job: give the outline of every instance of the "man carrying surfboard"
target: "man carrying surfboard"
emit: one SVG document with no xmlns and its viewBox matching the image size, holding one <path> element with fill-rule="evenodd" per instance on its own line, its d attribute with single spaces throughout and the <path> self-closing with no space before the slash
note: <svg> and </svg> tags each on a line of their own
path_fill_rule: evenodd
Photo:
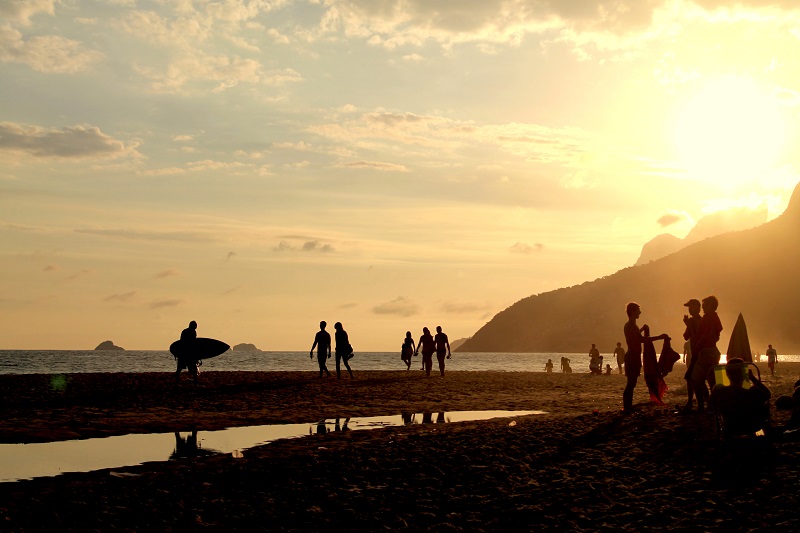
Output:
<svg viewBox="0 0 800 533">
<path fill-rule="evenodd" d="M 180 352 L 176 355 L 177 367 L 175 375 L 175 382 L 179 382 L 181 370 L 186 367 L 190 375 L 196 385 L 198 380 L 197 363 L 197 357 L 195 353 L 194 345 L 197 338 L 197 332 L 196 334 L 197 324 L 195 321 L 191 321 L 188 327 L 183 330 L 180 337 L 181 348 Z"/>
</svg>

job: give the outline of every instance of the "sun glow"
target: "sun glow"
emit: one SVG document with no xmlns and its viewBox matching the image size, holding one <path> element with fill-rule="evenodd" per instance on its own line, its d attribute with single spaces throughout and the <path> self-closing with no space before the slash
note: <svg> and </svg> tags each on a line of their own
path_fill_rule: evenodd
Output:
<svg viewBox="0 0 800 533">
<path fill-rule="evenodd" d="M 751 80 L 733 77 L 727 77 L 710 82 L 686 104 L 677 118 L 674 130 L 675 143 L 681 163 L 691 178 L 709 182 L 724 188 L 732 188 L 756 181 L 774 166 L 783 148 L 785 132 L 785 125 L 779 109 L 777 99 Z"/>
</svg>

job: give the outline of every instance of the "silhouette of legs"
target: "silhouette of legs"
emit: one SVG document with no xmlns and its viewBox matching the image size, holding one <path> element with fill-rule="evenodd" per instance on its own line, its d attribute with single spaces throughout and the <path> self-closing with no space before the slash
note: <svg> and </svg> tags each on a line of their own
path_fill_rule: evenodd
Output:
<svg viewBox="0 0 800 533">
<path fill-rule="evenodd" d="M 638 376 L 627 376 L 627 383 L 623 393 L 623 410 L 626 412 L 631 412 L 633 408 L 632 403 L 634 390 L 638 380 Z"/>
<path fill-rule="evenodd" d="M 445 370 L 445 362 L 446 352 L 437 352 L 437 357 L 438 365 L 440 372 L 441 376 L 444 376 Z"/>
</svg>

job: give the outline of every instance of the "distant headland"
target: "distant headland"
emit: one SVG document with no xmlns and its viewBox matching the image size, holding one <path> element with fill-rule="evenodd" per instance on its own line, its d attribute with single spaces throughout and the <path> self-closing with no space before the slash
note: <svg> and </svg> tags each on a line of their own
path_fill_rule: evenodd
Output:
<svg viewBox="0 0 800 533">
<path fill-rule="evenodd" d="M 232 351 L 240 351 L 257 352 L 261 352 L 254 344 L 246 343 L 241 343 L 232 347 Z"/>
<path fill-rule="evenodd" d="M 105 350 L 124 351 L 124 348 L 117 346 L 110 340 L 105 341 L 100 343 L 94 350 Z"/>
</svg>

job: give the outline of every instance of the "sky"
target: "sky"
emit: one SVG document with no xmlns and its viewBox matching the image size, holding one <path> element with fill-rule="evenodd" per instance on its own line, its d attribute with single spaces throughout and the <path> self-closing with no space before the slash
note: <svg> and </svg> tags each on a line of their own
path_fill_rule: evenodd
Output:
<svg viewBox="0 0 800 533">
<path fill-rule="evenodd" d="M 702 216 L 733 208 L 767 210 L 769 220 L 781 215 L 800 176 L 800 9 L 795 1 L 727 0 L 175 0 L 0 0 L 0 349 L 91 349 L 106 339 L 127 349 L 165 350 L 191 319 L 199 322 L 198 335 L 280 351 L 310 349 L 319 321 L 342 322 L 356 351 L 398 351 L 408 329 L 418 339 L 422 328 L 441 325 L 451 340 L 470 336 L 496 314 L 524 297 L 597 279 L 634 264 L 644 244 L 663 232 L 683 238 Z"/>
</svg>

